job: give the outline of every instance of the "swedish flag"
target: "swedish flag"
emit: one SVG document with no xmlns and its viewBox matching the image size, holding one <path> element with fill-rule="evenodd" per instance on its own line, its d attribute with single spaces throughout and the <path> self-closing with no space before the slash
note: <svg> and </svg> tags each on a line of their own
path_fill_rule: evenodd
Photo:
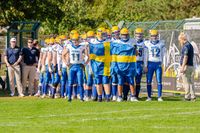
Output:
<svg viewBox="0 0 200 133">
<path fill-rule="evenodd" d="M 111 74 L 115 73 L 126 76 L 135 76 L 136 72 L 136 52 L 134 47 L 130 45 L 117 43 L 111 43 L 111 53 L 112 57 L 111 68 Z"/>
<path fill-rule="evenodd" d="M 132 75 L 135 73 L 136 67 L 136 61 L 135 50 L 133 46 L 122 44 L 117 43 L 103 42 L 104 43 L 94 44 L 90 43 L 89 46 L 90 52 L 89 50 L 90 56 L 91 64 L 93 72 L 96 75 L 100 75 L 109 76 L 114 73 L 118 73 L 122 74 L 126 76 Z"/>
<path fill-rule="evenodd" d="M 110 54 L 110 42 L 103 42 L 105 43 L 94 44 L 90 43 L 89 46 L 90 52 L 89 50 L 90 56 L 91 64 L 93 72 L 95 75 L 99 75 L 110 76 L 110 64 L 112 60 L 112 58 Z"/>
</svg>

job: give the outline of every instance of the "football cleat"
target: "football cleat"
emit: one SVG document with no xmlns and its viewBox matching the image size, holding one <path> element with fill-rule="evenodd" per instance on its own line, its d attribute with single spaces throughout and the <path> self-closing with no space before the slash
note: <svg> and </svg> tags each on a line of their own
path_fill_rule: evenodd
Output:
<svg viewBox="0 0 200 133">
<path fill-rule="evenodd" d="M 152 98 L 149 98 L 149 97 L 145 100 L 148 101 L 152 101 Z"/>
<path fill-rule="evenodd" d="M 116 95 L 115 97 L 114 95 L 112 98 L 112 101 L 116 101 L 117 99 Z"/>
<path fill-rule="evenodd" d="M 132 102 L 137 102 L 139 100 L 135 97 L 131 97 L 130 100 Z"/>
<path fill-rule="evenodd" d="M 124 100 L 120 97 L 118 97 L 117 100 L 117 102 L 122 102 Z"/>
<path fill-rule="evenodd" d="M 160 96 L 158 99 L 159 102 L 162 102 L 163 100 Z"/>
</svg>

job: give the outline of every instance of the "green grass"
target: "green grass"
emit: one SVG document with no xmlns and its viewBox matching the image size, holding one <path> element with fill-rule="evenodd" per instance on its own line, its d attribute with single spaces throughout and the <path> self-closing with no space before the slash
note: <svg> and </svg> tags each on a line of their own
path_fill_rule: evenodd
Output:
<svg viewBox="0 0 200 133">
<path fill-rule="evenodd" d="M 20 98 L 16 97 L 0 97 L 0 132 L 61 132 L 69 133 L 73 132 L 90 133 L 113 133 L 111 132 L 122 133 L 155 132 L 167 133 L 172 132 L 187 132 L 185 133 L 199 132 L 200 128 L 200 107 L 199 101 L 193 102 L 188 102 L 182 101 L 182 97 L 172 97 L 164 98 L 165 102 L 157 102 L 156 100 L 151 102 L 145 102 L 144 100 L 136 103 L 126 102 L 119 103 L 115 102 L 110 102 L 108 103 L 104 102 L 100 103 L 94 102 L 81 102 L 77 100 L 72 101 L 72 103 L 68 103 L 66 99 L 43 99 L 31 97 Z"/>
</svg>

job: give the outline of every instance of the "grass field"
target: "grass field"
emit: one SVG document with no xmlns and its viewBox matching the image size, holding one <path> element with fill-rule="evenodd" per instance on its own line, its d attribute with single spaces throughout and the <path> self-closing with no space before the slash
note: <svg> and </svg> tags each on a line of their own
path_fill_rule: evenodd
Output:
<svg viewBox="0 0 200 133">
<path fill-rule="evenodd" d="M 200 132 L 200 101 L 193 102 L 189 102 L 183 101 L 181 97 L 172 97 L 164 98 L 165 102 L 160 102 L 154 101 L 150 102 L 141 101 L 136 103 L 126 102 L 119 103 L 113 102 L 106 103 L 106 102 L 99 103 L 95 102 L 81 102 L 77 100 L 72 101 L 72 103 L 68 103 L 66 99 L 43 99 L 32 97 L 19 98 L 17 97 L 0 97 L 0 132 L 43 132 L 66 132 L 97 133 L 110 133 L 114 132 L 118 133 L 149 132 L 157 132 L 161 133 L 166 132 L 186 132 L 190 133 L 195 132 Z"/>
</svg>

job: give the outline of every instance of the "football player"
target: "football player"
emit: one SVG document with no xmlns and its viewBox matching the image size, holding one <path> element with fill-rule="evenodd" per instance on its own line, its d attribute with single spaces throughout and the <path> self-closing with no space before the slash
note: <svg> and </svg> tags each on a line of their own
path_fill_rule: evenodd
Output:
<svg viewBox="0 0 200 133">
<path fill-rule="evenodd" d="M 130 88 L 130 94 L 131 92 L 130 99 L 132 101 L 138 101 L 136 97 L 135 98 L 135 93 L 134 80 L 134 74 L 132 74 L 133 76 L 129 76 L 123 75 L 118 74 L 117 77 L 118 75 L 118 97 L 117 101 L 120 102 L 123 100 L 122 97 L 122 91 L 124 94 L 125 100 L 127 99 L 128 89 L 129 86 Z M 129 30 L 126 28 L 122 28 L 120 31 L 120 42 L 118 43 L 125 45 L 130 45 L 134 47 L 135 47 L 135 43 L 134 39 L 131 39 L 129 34 Z M 126 88 L 122 87 L 124 86 L 124 83 Z M 128 87 L 127 85 L 128 83 Z"/>
<path fill-rule="evenodd" d="M 71 101 L 72 99 L 72 92 L 73 84 L 75 83 L 75 79 L 77 79 L 78 89 L 80 92 L 80 99 L 82 102 L 84 97 L 83 80 L 83 73 L 84 65 L 88 63 L 88 60 L 85 62 L 83 58 L 84 53 L 88 56 L 87 51 L 83 45 L 78 45 L 80 44 L 79 39 L 79 35 L 80 34 L 76 33 L 71 37 L 71 42 L 67 47 L 65 50 L 63 55 L 67 54 L 68 55 L 67 64 L 69 67 L 69 71 L 68 82 L 69 88 L 68 92 L 69 94 L 68 101 Z"/>
<path fill-rule="evenodd" d="M 152 79 L 155 72 L 156 76 L 157 83 L 158 95 L 158 101 L 163 101 L 162 96 L 162 66 L 164 58 L 165 52 L 165 45 L 163 41 L 158 38 L 159 36 L 157 35 L 159 35 L 157 30 L 152 29 L 151 31 L 150 29 L 150 39 L 151 40 L 145 41 L 145 52 L 146 54 L 144 62 L 145 69 L 144 69 L 147 74 L 146 76 L 147 80 L 147 89 L 148 97 L 146 101 L 150 101 L 152 100 L 151 96 L 152 88 L 151 82 L 152 84 Z"/>
<path fill-rule="evenodd" d="M 140 87 L 143 72 L 144 62 L 144 40 L 143 36 L 144 30 L 141 28 L 136 28 L 135 31 L 134 35 L 135 35 L 136 46 L 137 50 L 137 58 L 136 56 L 137 64 L 137 68 L 136 72 L 137 72 L 135 77 L 136 87 L 135 97 L 138 99 L 139 97 L 139 92 L 140 94 L 141 85 Z"/>
</svg>

